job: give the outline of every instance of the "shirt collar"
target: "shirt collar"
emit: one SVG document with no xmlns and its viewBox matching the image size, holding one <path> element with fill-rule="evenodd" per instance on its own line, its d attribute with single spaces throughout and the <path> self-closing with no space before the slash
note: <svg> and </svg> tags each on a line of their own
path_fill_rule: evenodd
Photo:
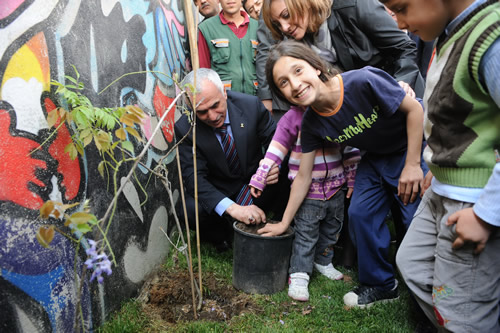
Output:
<svg viewBox="0 0 500 333">
<path fill-rule="evenodd" d="M 231 21 L 229 21 L 224 17 L 223 12 L 223 10 L 221 10 L 221 12 L 219 14 L 220 19 L 222 24 L 227 25 L 230 23 L 235 24 Z M 242 26 L 246 24 L 249 24 L 249 18 L 248 14 L 244 11 L 240 11 L 240 13 L 243 17 L 244 19 L 243 23 L 239 26 Z M 483 0 L 485 1 L 487 0 Z"/>
<path fill-rule="evenodd" d="M 468 15 L 478 7 L 483 4 L 487 2 L 487 0 L 476 0 L 462 12 L 454 19 L 449 23 L 445 29 L 445 34 L 448 36 L 450 32 L 454 30 Z"/>
</svg>

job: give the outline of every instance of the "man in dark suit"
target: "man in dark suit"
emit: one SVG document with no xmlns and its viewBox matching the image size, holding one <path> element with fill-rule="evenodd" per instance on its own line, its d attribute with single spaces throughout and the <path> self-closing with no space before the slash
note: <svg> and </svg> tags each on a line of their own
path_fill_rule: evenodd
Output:
<svg viewBox="0 0 500 333">
<path fill-rule="evenodd" d="M 196 142 L 200 235 L 201 239 L 211 242 L 222 249 L 230 243 L 233 232 L 231 222 L 236 220 L 249 224 L 256 224 L 267 221 L 263 210 L 273 209 L 278 214 L 283 211 L 287 201 L 289 185 L 286 178 L 278 183 L 278 169 L 276 168 L 268 180 L 272 185 L 264 198 L 253 199 L 255 204 L 248 202 L 251 195 L 246 192 L 250 178 L 255 172 L 272 138 L 276 126 L 268 111 L 257 97 L 231 91 L 225 92 L 223 85 L 217 73 L 211 69 L 201 68 L 196 73 L 196 128 Z M 179 146 L 179 151 L 186 194 L 186 198 L 188 218 L 191 228 L 194 228 L 195 218 L 194 189 L 194 177 L 192 133 L 190 133 Z M 226 157 L 224 145 L 227 141 L 221 132 L 221 128 L 226 128 L 236 147 L 236 158 L 239 162 L 239 168 L 235 171 Z M 175 124 L 176 140 L 180 140 L 189 132 L 191 125 L 185 113 Z M 194 86 L 194 73 L 190 72 L 184 79 L 182 85 Z M 188 105 L 193 102 L 192 94 L 188 92 L 189 98 Z M 245 203 L 241 202 L 243 197 L 247 199 Z M 179 209 L 179 215 L 183 216 L 183 212 Z"/>
</svg>

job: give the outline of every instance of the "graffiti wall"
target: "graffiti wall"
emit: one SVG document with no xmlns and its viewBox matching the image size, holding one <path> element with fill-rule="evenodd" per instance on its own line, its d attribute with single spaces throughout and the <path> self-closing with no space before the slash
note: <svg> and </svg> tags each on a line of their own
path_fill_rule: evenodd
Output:
<svg viewBox="0 0 500 333">
<path fill-rule="evenodd" d="M 96 149 L 86 149 L 84 155 L 72 160 L 64 150 L 74 130 L 64 124 L 53 136 L 47 122 L 47 113 L 63 105 L 50 80 L 68 83 L 64 75 L 74 75 L 73 65 L 77 68 L 85 87 L 84 92 L 96 107 L 111 107 L 130 104 L 139 105 L 148 115 L 137 130 L 145 140 L 150 139 L 159 119 L 175 96 L 176 90 L 171 76 L 183 75 L 186 70 L 187 35 L 184 26 L 182 0 L 2 0 L 0 7 L 0 332 L 72 332 L 80 293 L 83 322 L 87 329 L 96 329 L 110 312 L 119 308 L 121 302 L 136 295 L 147 274 L 163 261 L 169 250 L 168 242 L 158 228 L 168 230 L 173 223 L 170 204 L 161 182 L 150 177 L 146 168 L 153 168 L 173 144 L 174 109 L 167 115 L 161 132 L 156 135 L 133 182 L 128 183 L 119 199 L 118 208 L 107 235 L 117 261 L 112 275 L 105 277 L 103 284 L 85 282 L 81 290 L 77 290 L 81 269 L 86 257 L 84 250 L 76 248 L 71 240 L 57 233 L 49 248 L 43 248 L 35 238 L 36 230 L 47 221 L 40 219 L 39 209 L 46 200 L 54 200 L 66 204 L 81 203 L 89 198 L 94 215 L 102 217 L 113 197 L 113 190 L 99 174 L 97 167 L 100 159 Z M 176 169 L 174 155 L 164 159 L 175 189 Z M 126 73 L 143 72 L 125 76 L 102 93 L 102 89 Z M 140 154 L 143 144 L 135 144 L 135 154 Z M 122 181 L 128 171 L 125 167 L 119 174 Z"/>
</svg>

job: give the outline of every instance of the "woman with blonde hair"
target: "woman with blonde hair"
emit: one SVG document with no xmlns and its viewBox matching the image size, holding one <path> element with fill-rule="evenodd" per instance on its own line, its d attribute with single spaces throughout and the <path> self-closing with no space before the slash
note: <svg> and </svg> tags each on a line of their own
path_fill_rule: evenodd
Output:
<svg viewBox="0 0 500 333">
<path fill-rule="evenodd" d="M 414 42 L 401 30 L 386 11 L 383 5 L 376 0 L 310 0 L 264 0 L 262 10 L 262 18 L 259 22 L 259 28 L 257 34 L 259 42 L 257 52 L 256 67 L 259 84 L 258 95 L 269 110 L 289 110 L 287 105 L 280 105 L 279 101 L 274 98 L 275 107 L 271 109 L 270 105 L 272 94 L 269 89 L 265 75 L 265 65 L 270 47 L 283 39 L 293 39 L 303 42 L 315 50 L 322 59 L 339 67 L 344 71 L 361 68 L 368 65 L 382 69 L 395 78 L 406 91 L 419 97 L 423 96 L 424 82 L 416 62 L 416 50 Z"/>
</svg>

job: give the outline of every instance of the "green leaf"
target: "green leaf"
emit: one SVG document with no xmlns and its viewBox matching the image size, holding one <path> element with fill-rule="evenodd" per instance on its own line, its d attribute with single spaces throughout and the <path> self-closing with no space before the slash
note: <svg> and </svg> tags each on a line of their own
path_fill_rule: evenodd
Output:
<svg viewBox="0 0 500 333">
<path fill-rule="evenodd" d="M 84 234 L 93 230 L 91 228 L 88 224 L 79 224 L 75 227 L 83 234 Z"/>
<path fill-rule="evenodd" d="M 69 219 L 71 222 L 69 223 L 73 223 L 77 225 L 86 223 L 92 219 L 96 217 L 95 216 L 91 214 L 83 212 L 76 212 L 72 214 Z"/>
<path fill-rule="evenodd" d="M 123 141 L 121 144 L 123 149 L 125 149 L 131 152 L 132 153 L 134 153 L 134 148 L 133 144 L 129 141 Z"/>
<path fill-rule="evenodd" d="M 74 70 L 76 75 L 76 79 L 78 80 L 80 76 L 80 75 L 75 66 L 74 65 L 70 65 L 72 66 Z"/>
<path fill-rule="evenodd" d="M 71 159 L 73 160 L 77 157 L 78 153 L 78 152 L 74 143 L 70 143 L 65 147 L 64 152 L 68 153 Z"/>
<path fill-rule="evenodd" d="M 110 136 L 107 132 L 100 130 L 97 135 L 94 135 L 94 141 L 96 145 L 99 150 L 104 151 L 108 150 L 111 144 L 111 140 Z"/>
<path fill-rule="evenodd" d="M 96 217 L 94 215 L 94 218 L 88 221 L 90 222 L 87 222 L 91 225 L 97 225 L 98 223 L 98 221 Z"/>
<path fill-rule="evenodd" d="M 75 84 L 77 84 L 78 83 L 76 79 L 68 75 L 63 76 L 68 80 L 74 83 Z M 67 85 L 66 85 L 67 87 L 69 86 Z"/>
<path fill-rule="evenodd" d="M 78 126 L 82 126 L 82 125 L 86 127 L 88 126 L 88 123 L 86 119 L 84 114 L 78 110 L 74 110 L 72 113 L 73 118 Z"/>
<path fill-rule="evenodd" d="M 98 171 L 102 178 L 104 178 L 104 171 L 105 165 L 105 161 L 101 161 L 98 165 Z"/>
<path fill-rule="evenodd" d="M 81 156 L 85 155 L 84 154 L 84 150 L 82 145 L 79 142 L 75 143 L 75 145 L 76 149 Z"/>
</svg>

